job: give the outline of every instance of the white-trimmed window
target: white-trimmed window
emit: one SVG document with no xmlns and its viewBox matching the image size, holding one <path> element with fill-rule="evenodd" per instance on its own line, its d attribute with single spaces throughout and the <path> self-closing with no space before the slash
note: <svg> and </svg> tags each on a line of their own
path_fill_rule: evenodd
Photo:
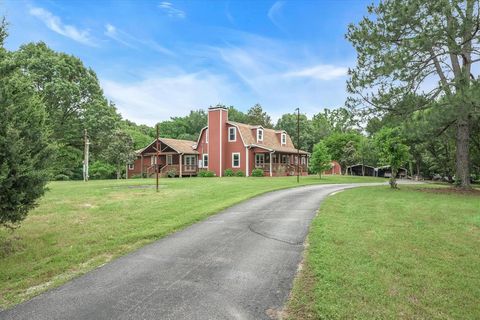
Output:
<svg viewBox="0 0 480 320">
<path fill-rule="evenodd" d="M 263 142 L 263 136 L 264 134 L 263 129 L 259 128 L 257 130 L 257 142 Z"/>
<path fill-rule="evenodd" d="M 282 133 L 281 136 L 281 143 L 282 145 L 286 145 L 286 141 L 287 141 L 286 137 L 286 133 Z"/>
<path fill-rule="evenodd" d="M 236 127 L 229 127 L 229 131 L 228 140 L 230 142 L 232 142 L 236 141 Z"/>
<path fill-rule="evenodd" d="M 305 165 L 306 163 L 306 158 L 307 157 L 303 156 L 301 158 L 301 165 Z"/>
<path fill-rule="evenodd" d="M 263 167 L 263 166 L 265 162 L 265 158 L 264 154 L 255 154 L 255 167 Z"/>
<path fill-rule="evenodd" d="M 232 167 L 235 168 L 239 168 L 240 166 L 240 153 L 232 153 Z"/>
<path fill-rule="evenodd" d="M 205 131 L 205 142 L 208 143 L 209 134 L 208 136 L 208 132 L 209 133 L 208 127 Z"/>
<path fill-rule="evenodd" d="M 135 164 L 131 163 L 129 164 L 128 165 L 128 169 L 130 170 L 134 170 L 134 165 Z"/>
<path fill-rule="evenodd" d="M 203 168 L 208 168 L 208 154 L 203 154 L 202 156 Z"/>
<path fill-rule="evenodd" d="M 168 165 L 172 165 L 173 163 L 173 155 L 169 154 L 170 155 L 166 155 L 166 164 Z"/>
</svg>

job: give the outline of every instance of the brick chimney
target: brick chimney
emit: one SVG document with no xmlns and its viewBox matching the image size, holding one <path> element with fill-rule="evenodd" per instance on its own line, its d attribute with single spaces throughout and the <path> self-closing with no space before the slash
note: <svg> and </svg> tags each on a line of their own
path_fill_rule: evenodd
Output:
<svg viewBox="0 0 480 320">
<path fill-rule="evenodd" d="M 209 163 L 209 170 L 215 172 L 216 176 L 221 177 L 225 168 L 224 152 L 227 140 L 227 128 L 226 124 L 228 120 L 228 109 L 222 105 L 208 108 L 208 129 L 209 141 L 208 145 Z"/>
</svg>

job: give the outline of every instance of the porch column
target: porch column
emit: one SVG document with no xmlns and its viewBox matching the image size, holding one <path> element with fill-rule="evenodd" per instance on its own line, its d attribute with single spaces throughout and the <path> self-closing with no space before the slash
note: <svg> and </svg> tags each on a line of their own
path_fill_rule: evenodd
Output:
<svg viewBox="0 0 480 320">
<path fill-rule="evenodd" d="M 248 178 L 249 174 L 249 152 L 248 147 L 245 147 L 246 155 L 246 175 Z"/>
<path fill-rule="evenodd" d="M 183 160 L 182 162 L 183 158 L 181 153 L 179 156 L 179 177 L 182 178 Z"/>
<path fill-rule="evenodd" d="M 269 161 L 270 159 L 269 163 L 270 169 L 269 167 L 270 171 L 269 169 L 270 173 L 270 177 L 272 177 L 272 157 L 273 153 L 270 153 Z"/>
</svg>

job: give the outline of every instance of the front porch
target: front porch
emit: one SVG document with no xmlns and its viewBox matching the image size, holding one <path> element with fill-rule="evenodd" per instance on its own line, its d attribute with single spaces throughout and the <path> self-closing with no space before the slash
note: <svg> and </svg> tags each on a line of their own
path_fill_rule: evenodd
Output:
<svg viewBox="0 0 480 320">
<path fill-rule="evenodd" d="M 157 171 L 161 177 L 175 177 L 192 176 L 196 176 L 198 171 L 198 155 L 194 154 L 181 154 L 165 153 L 161 153 L 158 156 L 155 154 L 150 155 L 151 163 L 143 172 L 145 172 L 145 176 L 150 177 L 154 177 Z"/>
<path fill-rule="evenodd" d="M 306 154 L 300 154 L 300 155 L 288 153 L 272 152 L 256 151 L 254 154 L 254 168 L 263 170 L 265 176 L 293 176 L 297 175 L 297 166 L 300 175 L 308 175 L 308 159 Z"/>
</svg>

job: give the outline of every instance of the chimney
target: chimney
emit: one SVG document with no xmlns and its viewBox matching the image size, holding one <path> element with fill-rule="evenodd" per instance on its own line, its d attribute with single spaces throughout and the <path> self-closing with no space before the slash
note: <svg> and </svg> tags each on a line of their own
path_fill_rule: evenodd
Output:
<svg viewBox="0 0 480 320">
<path fill-rule="evenodd" d="M 218 105 L 217 106 L 208 108 L 208 127 L 209 141 L 208 145 L 209 163 L 209 170 L 215 172 L 216 176 L 220 177 L 223 175 L 223 171 L 225 167 L 225 161 L 224 152 L 227 139 L 227 128 L 226 124 L 228 120 L 228 108 Z"/>
</svg>

